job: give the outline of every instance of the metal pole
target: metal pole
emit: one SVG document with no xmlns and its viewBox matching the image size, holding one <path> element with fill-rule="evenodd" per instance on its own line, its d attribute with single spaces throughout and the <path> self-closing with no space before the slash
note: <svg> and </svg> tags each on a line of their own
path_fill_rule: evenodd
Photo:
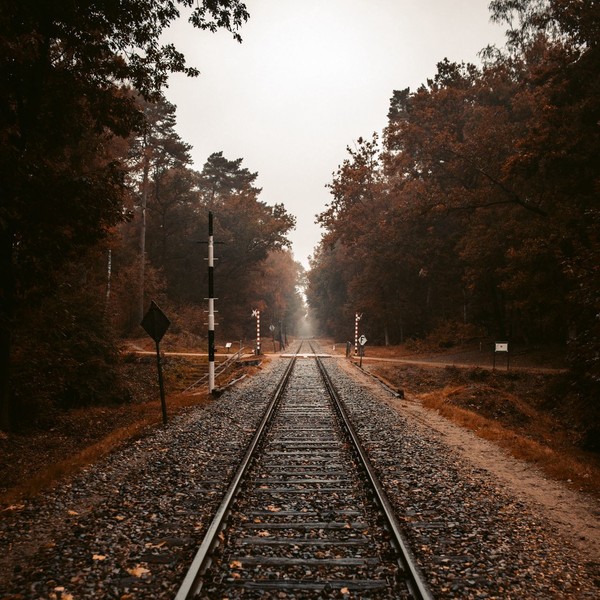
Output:
<svg viewBox="0 0 600 600">
<path fill-rule="evenodd" d="M 158 373 L 159 387 L 160 393 L 163 424 L 167 425 L 167 416 L 166 403 L 161 363 L 160 356 L 159 342 L 157 340 L 155 343 L 156 347 L 157 369 Z"/>
<path fill-rule="evenodd" d="M 213 214 L 209 210 L 208 219 L 208 357 L 209 365 L 208 382 L 209 394 L 215 389 L 215 334 L 214 329 L 215 325 L 214 316 L 214 252 L 213 229 Z"/>
</svg>

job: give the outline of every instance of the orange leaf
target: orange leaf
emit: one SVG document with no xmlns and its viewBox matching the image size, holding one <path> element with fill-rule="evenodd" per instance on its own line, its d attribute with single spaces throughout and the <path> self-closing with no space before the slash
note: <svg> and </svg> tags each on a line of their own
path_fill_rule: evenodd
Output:
<svg viewBox="0 0 600 600">
<path fill-rule="evenodd" d="M 130 575 L 134 576 L 139 578 L 149 573 L 151 571 L 145 568 L 140 565 L 138 565 L 135 567 L 127 570 Z"/>
</svg>

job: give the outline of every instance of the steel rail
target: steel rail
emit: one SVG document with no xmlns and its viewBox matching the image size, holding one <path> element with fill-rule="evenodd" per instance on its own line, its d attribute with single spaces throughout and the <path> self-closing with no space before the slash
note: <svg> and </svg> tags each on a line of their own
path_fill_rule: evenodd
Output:
<svg viewBox="0 0 600 600">
<path fill-rule="evenodd" d="M 217 544 L 219 534 L 225 526 L 228 517 L 234 500 L 238 493 L 244 476 L 248 469 L 256 449 L 263 437 L 271 420 L 293 370 L 296 360 L 296 355 L 290 361 L 274 393 L 262 419 L 255 433 L 219 507 L 208 528 L 204 538 L 176 595 L 174 600 L 190 600 L 198 594 L 202 587 L 202 576 L 210 565 L 212 552 Z M 301 350 L 301 343 L 296 354 Z"/>
<path fill-rule="evenodd" d="M 375 496 L 376 501 L 384 515 L 392 539 L 392 543 L 396 546 L 398 554 L 398 565 L 405 577 L 405 583 L 415 600 L 433 600 L 433 597 L 412 555 L 407 542 L 396 517 L 395 512 L 384 490 L 353 425 L 343 402 L 336 390 L 334 385 L 322 361 L 315 353 L 315 358 L 329 394 L 340 416 L 344 426 L 351 440 L 360 462 Z M 313 345 L 309 343 L 314 354 Z"/>
<path fill-rule="evenodd" d="M 325 385 L 351 443 L 354 447 L 355 453 L 373 493 L 375 501 L 383 514 L 388 532 L 396 549 L 396 561 L 401 573 L 401 579 L 407 590 L 415 600 L 434 600 L 413 558 L 389 500 L 362 445 L 345 407 L 323 363 L 309 343 Z M 184 580 L 177 593 L 174 600 L 190 600 L 199 594 L 203 585 L 202 578 L 210 566 L 213 552 L 219 540 L 219 535 L 224 529 L 234 501 L 252 461 L 256 448 L 263 439 L 291 375 L 302 344 L 288 365 L 275 391 L 258 428 L 254 435 L 240 464 L 196 554 Z"/>
</svg>

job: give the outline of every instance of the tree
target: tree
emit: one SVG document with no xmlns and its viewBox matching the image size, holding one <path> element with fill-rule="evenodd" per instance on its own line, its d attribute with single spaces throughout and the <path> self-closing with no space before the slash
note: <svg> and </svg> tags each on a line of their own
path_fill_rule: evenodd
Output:
<svg viewBox="0 0 600 600">
<path fill-rule="evenodd" d="M 320 321 L 330 332 L 342 330 L 350 321 L 349 316 L 357 310 L 366 311 L 370 316 L 379 315 L 378 324 L 382 329 L 386 329 L 384 304 L 389 300 L 387 291 L 378 286 L 372 287 L 374 271 L 378 269 L 381 246 L 386 243 L 386 232 L 382 231 L 389 212 L 389 206 L 385 179 L 381 162 L 378 135 L 374 133 L 370 140 L 359 138 L 354 148 L 346 148 L 349 155 L 334 174 L 332 182 L 328 185 L 333 199 L 325 211 L 318 215 L 317 220 L 327 232 L 322 243 L 324 250 L 315 255 L 309 279 L 313 283 L 309 290 L 315 291 L 315 282 L 319 279 L 323 282 L 330 277 L 337 283 L 331 290 L 344 291 L 344 297 L 338 296 L 336 302 L 318 302 L 318 292 L 312 298 L 313 306 Z M 346 273 L 343 284 L 339 281 L 339 277 L 330 272 L 327 265 L 331 266 L 327 259 L 333 254 L 337 255 L 338 260 L 345 258 Z M 311 275 L 319 259 L 323 259 L 326 275 Z"/>
<path fill-rule="evenodd" d="M 220 312 L 222 319 L 232 333 L 245 329 L 252 300 L 252 292 L 261 278 L 263 264 L 271 252 L 287 248 L 290 243 L 286 235 L 295 225 L 295 218 L 287 212 L 282 203 L 271 206 L 258 200 L 251 189 L 233 194 L 215 211 L 215 239 L 223 243 L 218 248 L 218 263 L 215 269 L 215 277 L 218 277 L 217 294 L 220 300 Z"/>
<path fill-rule="evenodd" d="M 303 272 L 302 266 L 293 260 L 291 252 L 286 248 L 269 252 L 268 256 L 261 262 L 256 276 L 253 281 L 253 289 L 248 291 L 248 306 L 261 306 L 261 320 L 265 326 L 272 327 L 271 333 L 272 339 L 280 342 L 282 348 L 285 344 L 286 334 L 293 334 L 297 329 L 299 323 L 305 312 L 304 303 L 300 294 L 299 285 Z"/>
<path fill-rule="evenodd" d="M 144 126 L 139 136 L 134 137 L 129 156 L 129 177 L 134 180 L 138 187 L 136 210 L 139 216 L 136 223 L 139 227 L 139 265 L 138 288 L 138 311 L 134 318 L 137 325 L 141 321 L 145 310 L 145 277 L 146 261 L 147 211 L 156 212 L 160 226 L 165 224 L 166 211 L 172 203 L 172 199 L 165 202 L 163 195 L 163 180 L 169 173 L 190 163 L 190 145 L 183 142 L 175 131 L 176 119 L 176 107 L 163 98 L 153 103 L 148 102 L 142 98 L 138 99 L 144 111 Z M 166 250 L 166 230 L 161 234 L 163 255 Z"/>
<path fill-rule="evenodd" d="M 551 208 L 554 225 L 551 237 L 546 236 L 545 241 L 551 243 L 567 285 L 567 321 L 572 364 L 578 374 L 597 388 L 600 381 L 600 370 L 597 352 L 600 334 L 597 315 L 600 281 L 597 265 L 599 243 L 598 192 L 600 188 L 600 133 L 596 124 L 600 121 L 599 76 L 600 58 L 599 38 L 600 24 L 600 6 L 595 2 L 580 2 L 572 0 L 548 0 L 544 2 L 522 1 L 518 4 L 496 1 L 491 4 L 494 18 L 510 27 L 517 20 L 531 33 L 520 46 L 513 42 L 511 48 L 514 54 L 520 49 L 523 61 L 527 66 L 518 100 L 528 108 L 530 134 L 516 140 L 517 151 L 509 166 L 508 175 L 518 181 L 531 182 L 544 191 L 546 201 Z M 520 37 L 513 34 L 511 40 Z"/>
<path fill-rule="evenodd" d="M 354 312 L 358 308 L 349 302 L 348 289 L 348 265 L 351 258 L 347 247 L 339 242 L 331 244 L 327 242 L 327 236 L 324 236 L 310 261 L 310 269 L 307 276 L 308 282 L 306 293 L 312 316 L 319 328 L 325 335 L 329 335 L 339 340 L 349 339 L 351 335 L 352 320 Z"/>
<path fill-rule="evenodd" d="M 225 159 L 221 150 L 210 155 L 203 167 L 198 183 L 198 187 L 204 204 L 211 209 L 217 208 L 234 195 L 244 192 L 255 197 L 259 195 L 261 190 L 255 187 L 254 184 L 258 176 L 257 172 L 252 173 L 246 168 L 242 166 L 243 158 L 232 160 Z"/>
<path fill-rule="evenodd" d="M 415 201 L 423 219 L 436 229 L 435 241 L 445 240 L 435 258 L 435 264 L 449 263 L 436 275 L 429 269 L 429 275 L 444 291 L 444 296 L 454 295 L 457 301 L 461 295 L 449 278 L 443 285 L 440 278 L 450 272 L 454 281 L 462 281 L 465 300 L 471 304 L 467 313 L 498 335 L 531 340 L 544 338 L 551 331 L 555 340 L 565 339 L 565 282 L 561 273 L 560 256 L 553 248 L 558 228 L 556 208 L 543 181 L 515 176 L 514 165 L 522 159 L 515 151 L 515 140 L 531 139 L 534 109 L 528 96 L 532 88 L 522 84 L 528 72 L 528 63 L 511 57 L 487 65 L 481 72 L 471 67 L 442 62 L 434 79 L 413 94 L 398 94 L 393 100 L 390 123 L 386 131 L 388 171 L 404 194 L 416 189 Z M 538 47 L 531 50 L 531 60 L 540 60 Z"/>
<path fill-rule="evenodd" d="M 125 188 L 123 165 L 111 154 L 110 141 L 113 136 L 126 136 L 142 127 L 143 116 L 127 86 L 131 85 L 148 99 L 157 98 L 170 72 L 198 73 L 186 65 L 183 55 L 172 45 L 159 44 L 160 33 L 179 15 L 177 5 L 193 7 L 193 0 L 181 0 L 177 4 L 169 0 L 89 0 L 73 3 L 2 0 L 0 15 L 0 74 L 3 84 L 0 90 L 0 169 L 3 174 L 0 223 L 0 427 L 8 428 L 11 414 L 9 375 L 10 353 L 17 305 L 27 301 L 33 280 L 38 284 L 55 274 L 63 261 L 103 236 L 104 232 L 123 217 Z M 193 8 L 190 19 L 194 26 L 213 31 L 222 26 L 239 39 L 238 29 L 248 16 L 245 5 L 237 0 L 204 1 Z"/>
<path fill-rule="evenodd" d="M 205 301 L 207 286 L 206 258 L 207 217 L 210 210 L 214 216 L 215 259 L 215 288 L 219 313 L 219 332 L 238 338 L 244 335 L 252 303 L 256 300 L 277 307 L 278 319 L 286 319 L 290 312 L 272 299 L 276 293 L 263 285 L 272 279 L 264 277 L 267 271 L 274 272 L 273 264 L 278 256 L 281 260 L 277 264 L 284 270 L 277 277 L 286 292 L 277 298 L 283 298 L 286 307 L 293 302 L 288 282 L 297 267 L 288 264 L 285 250 L 290 244 L 286 234 L 295 226 L 295 220 L 281 204 L 270 206 L 259 200 L 260 190 L 253 185 L 258 175 L 244 167 L 242 159 L 228 160 L 221 151 L 210 155 L 200 173 L 181 165 L 171 167 L 160 174 L 160 192 L 149 202 L 147 240 L 147 265 L 164 277 L 166 299 L 176 309 L 191 314 Z M 202 334 L 202 319 L 186 325 L 196 333 Z"/>
<path fill-rule="evenodd" d="M 446 318 L 483 325 L 490 334 L 531 342 L 570 342 L 574 367 L 587 382 L 599 382 L 597 310 L 600 284 L 597 266 L 599 234 L 598 199 L 600 164 L 599 44 L 600 8 L 596 3 L 571 0 L 497 0 L 491 3 L 493 18 L 509 26 L 507 49 L 487 48 L 483 67 L 440 61 L 435 76 L 414 92 L 407 89 L 393 92 L 380 167 L 369 171 L 367 146 L 347 159 L 333 178 L 334 202 L 319 218 L 327 230 L 309 276 L 309 300 L 330 331 L 335 329 L 330 321 L 349 297 L 373 314 L 365 325 L 378 328 L 400 314 L 412 331 L 422 336 Z M 365 223 L 374 223 L 376 249 L 370 246 Z M 377 194 L 368 194 L 373 174 L 378 174 Z M 373 290 L 387 302 L 374 301 Z"/>
<path fill-rule="evenodd" d="M 330 185 L 333 201 L 318 219 L 327 231 L 322 242 L 323 250 L 316 255 L 309 276 L 311 282 L 309 298 L 321 321 L 331 333 L 346 330 L 356 311 L 364 313 L 362 326 L 371 339 L 386 342 L 403 340 L 406 334 L 422 333 L 427 327 L 433 313 L 436 299 L 441 304 L 452 299 L 448 286 L 437 294 L 440 282 L 450 279 L 453 272 L 445 258 L 444 240 L 448 239 L 447 224 L 434 217 L 425 226 L 413 206 L 417 188 L 407 186 L 406 179 L 389 177 L 389 162 L 383 161 L 376 136 L 369 141 L 359 138 L 356 148 L 347 150 L 350 155 L 336 172 Z M 315 289 L 317 280 L 333 292 L 328 281 L 338 282 L 336 293 L 323 302 L 318 301 L 319 294 Z M 329 261 L 335 254 L 337 266 Z M 335 269 L 343 271 L 343 275 L 333 273 Z M 327 274 L 320 272 L 323 267 Z"/>
</svg>

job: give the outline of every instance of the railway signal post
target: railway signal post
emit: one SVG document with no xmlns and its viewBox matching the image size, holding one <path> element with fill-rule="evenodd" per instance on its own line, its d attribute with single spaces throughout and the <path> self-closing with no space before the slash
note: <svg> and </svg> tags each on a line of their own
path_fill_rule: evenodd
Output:
<svg viewBox="0 0 600 600">
<path fill-rule="evenodd" d="M 358 354 L 359 344 L 358 336 L 359 326 L 359 322 L 362 317 L 362 313 L 355 313 L 355 322 L 354 349 L 355 347 L 354 354 L 356 355 Z"/>
<path fill-rule="evenodd" d="M 260 310 L 255 308 L 252 312 L 252 316 L 256 318 L 256 355 L 261 355 L 261 347 L 260 324 Z"/>
<path fill-rule="evenodd" d="M 208 386 L 209 394 L 212 393 L 215 387 L 215 335 L 214 304 L 214 250 L 213 227 L 213 215 L 210 211 L 208 214 L 208 362 L 209 366 L 208 379 Z"/>
</svg>

